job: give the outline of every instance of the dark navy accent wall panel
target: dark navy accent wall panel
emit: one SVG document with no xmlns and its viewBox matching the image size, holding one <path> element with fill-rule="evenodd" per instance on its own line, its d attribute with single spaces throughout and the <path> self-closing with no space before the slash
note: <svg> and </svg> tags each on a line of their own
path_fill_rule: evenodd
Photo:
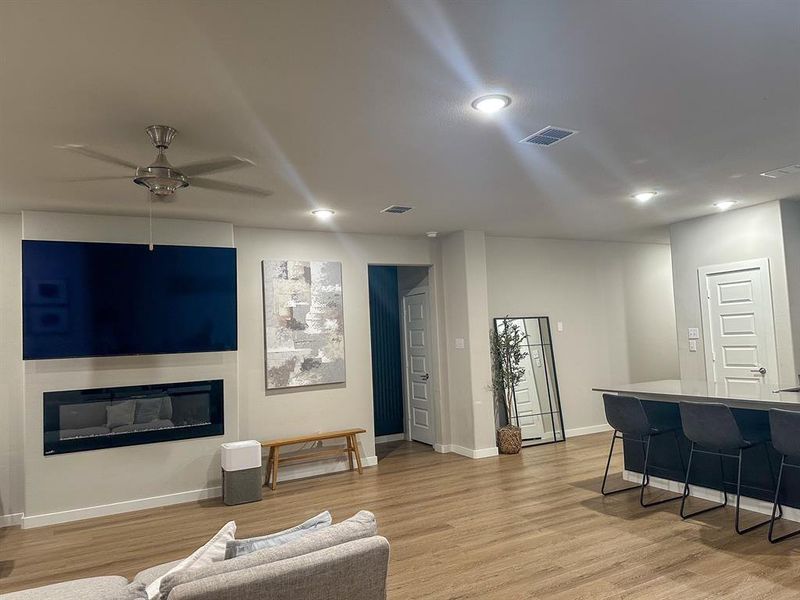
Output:
<svg viewBox="0 0 800 600">
<path fill-rule="evenodd" d="M 393 266 L 368 266 L 373 387 L 375 436 L 403 433 L 403 417 L 402 360 L 401 356 L 402 346 L 398 300 L 397 268 Z"/>
</svg>

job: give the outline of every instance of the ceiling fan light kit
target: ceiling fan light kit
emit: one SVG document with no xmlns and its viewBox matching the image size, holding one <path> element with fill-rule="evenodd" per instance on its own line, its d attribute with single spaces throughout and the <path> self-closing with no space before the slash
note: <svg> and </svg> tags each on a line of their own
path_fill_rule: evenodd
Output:
<svg viewBox="0 0 800 600">
<path fill-rule="evenodd" d="M 146 128 L 146 132 L 150 138 L 152 143 L 157 148 L 158 153 L 153 163 L 146 167 L 137 167 L 134 182 L 149 189 L 155 198 L 164 201 L 171 201 L 173 195 L 176 190 L 189 186 L 189 181 L 183 174 L 172 166 L 166 157 L 165 152 L 177 133 L 174 128 L 163 125 L 153 125 Z"/>
</svg>

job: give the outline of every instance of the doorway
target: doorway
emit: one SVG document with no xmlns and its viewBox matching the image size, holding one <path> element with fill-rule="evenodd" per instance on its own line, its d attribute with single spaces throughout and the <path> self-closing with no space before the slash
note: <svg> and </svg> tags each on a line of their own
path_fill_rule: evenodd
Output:
<svg viewBox="0 0 800 600">
<path fill-rule="evenodd" d="M 698 270 L 701 297 L 706 369 L 709 381 L 720 387 L 724 393 L 758 397 L 765 383 L 778 384 L 777 359 L 770 276 L 768 259 L 756 259 L 722 265 L 702 267 Z"/>
<path fill-rule="evenodd" d="M 403 441 L 417 441 L 432 446 L 436 441 L 436 420 L 435 397 L 436 392 L 435 325 L 431 309 L 433 305 L 428 266 L 377 266 L 369 265 L 370 334 L 371 338 L 374 419 L 376 443 L 397 443 Z"/>
</svg>

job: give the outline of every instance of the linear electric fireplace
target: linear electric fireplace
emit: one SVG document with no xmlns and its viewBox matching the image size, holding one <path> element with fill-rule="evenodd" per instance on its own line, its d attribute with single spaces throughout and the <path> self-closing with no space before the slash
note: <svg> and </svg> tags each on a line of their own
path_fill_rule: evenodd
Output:
<svg viewBox="0 0 800 600">
<path fill-rule="evenodd" d="M 223 402 L 223 380 L 205 381 L 51 392 L 44 393 L 44 454 L 49 455 L 98 449 L 220 435 L 224 435 Z"/>
</svg>

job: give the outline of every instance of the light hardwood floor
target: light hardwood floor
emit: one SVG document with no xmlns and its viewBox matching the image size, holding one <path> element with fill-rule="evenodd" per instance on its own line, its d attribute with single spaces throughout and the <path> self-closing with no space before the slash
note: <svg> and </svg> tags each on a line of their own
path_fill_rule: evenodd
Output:
<svg viewBox="0 0 800 600">
<path fill-rule="evenodd" d="M 139 569 L 185 556 L 206 541 L 225 521 L 236 519 L 241 537 L 288 527 L 326 508 L 340 521 L 363 507 L 377 514 L 380 533 L 390 540 L 392 548 L 389 583 L 389 599 L 537 599 L 560 600 L 597 599 L 787 599 L 800 597 L 800 540 L 770 545 L 762 529 L 741 537 L 732 532 L 732 510 L 714 511 L 697 520 L 681 522 L 674 503 L 646 510 L 639 507 L 635 492 L 604 498 L 597 493 L 610 433 L 570 439 L 567 443 L 524 449 L 520 455 L 475 460 L 435 453 L 425 446 L 403 442 L 379 448 L 383 457 L 376 468 L 366 469 L 363 476 L 350 472 L 281 484 L 276 492 L 265 490 L 263 502 L 226 508 L 217 499 L 25 531 L 18 529 L 0 530 L 0 592 L 80 577 L 118 573 L 131 578 Z"/>
</svg>

